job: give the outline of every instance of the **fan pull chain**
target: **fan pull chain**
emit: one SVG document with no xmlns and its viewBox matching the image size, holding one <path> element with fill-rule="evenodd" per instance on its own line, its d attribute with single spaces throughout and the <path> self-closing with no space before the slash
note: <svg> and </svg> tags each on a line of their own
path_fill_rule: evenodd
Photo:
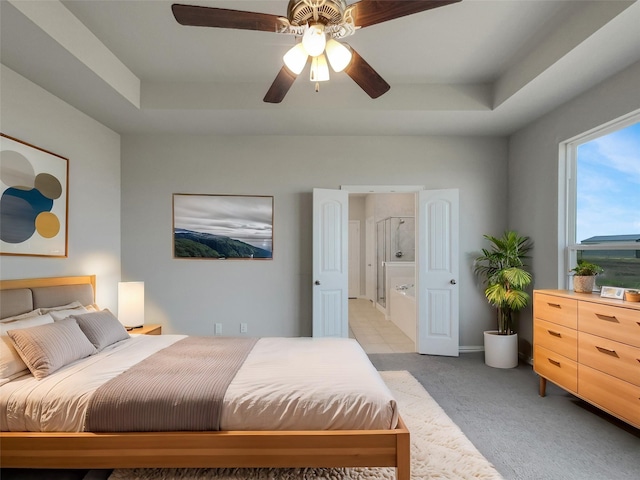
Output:
<svg viewBox="0 0 640 480">
<path fill-rule="evenodd" d="M 319 91 L 319 82 L 316 82 L 315 87 L 315 92 L 318 93 Z"/>
</svg>

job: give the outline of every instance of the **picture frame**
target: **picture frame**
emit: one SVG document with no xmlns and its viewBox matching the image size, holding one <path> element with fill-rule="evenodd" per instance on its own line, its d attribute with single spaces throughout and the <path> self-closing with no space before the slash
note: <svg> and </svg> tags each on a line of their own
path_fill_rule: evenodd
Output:
<svg viewBox="0 0 640 480">
<path fill-rule="evenodd" d="M 0 177 L 2 190 L 0 196 L 0 255 L 12 255 L 67 258 L 68 254 L 68 211 L 69 159 L 11 136 L 0 132 Z"/>
<path fill-rule="evenodd" d="M 601 286 L 601 292 L 600 296 L 606 298 L 623 299 L 625 290 L 625 288 L 616 287 L 610 286 Z"/>
<path fill-rule="evenodd" d="M 273 260 L 273 221 L 274 201 L 273 196 L 255 195 L 205 194 L 194 194 L 174 193 L 173 198 L 173 257 L 177 259 L 242 260 Z"/>
</svg>

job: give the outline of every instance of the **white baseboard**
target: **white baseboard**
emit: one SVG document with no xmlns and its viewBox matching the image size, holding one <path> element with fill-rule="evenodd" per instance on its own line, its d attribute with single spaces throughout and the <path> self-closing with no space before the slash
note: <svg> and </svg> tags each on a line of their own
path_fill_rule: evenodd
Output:
<svg viewBox="0 0 640 480">
<path fill-rule="evenodd" d="M 484 346 L 459 346 L 459 353 L 460 353 L 484 352 Z"/>
</svg>

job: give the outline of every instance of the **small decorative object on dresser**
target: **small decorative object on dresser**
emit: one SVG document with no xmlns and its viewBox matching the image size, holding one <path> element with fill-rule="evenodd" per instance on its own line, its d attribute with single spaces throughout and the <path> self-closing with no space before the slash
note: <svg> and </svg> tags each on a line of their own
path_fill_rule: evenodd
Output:
<svg viewBox="0 0 640 480">
<path fill-rule="evenodd" d="M 605 286 L 601 286 L 600 293 L 600 297 L 608 298 L 623 299 L 624 294 L 626 289 L 619 287 Z"/>
<path fill-rule="evenodd" d="M 540 376 L 540 395 L 545 396 L 547 379 L 586 401 L 636 427 L 640 427 L 640 340 L 640 305 L 620 300 L 603 298 L 596 294 L 585 295 L 563 290 L 535 290 L 534 295 L 534 369 Z"/>
<path fill-rule="evenodd" d="M 600 266 L 587 262 L 583 260 L 579 260 L 577 266 L 570 271 L 574 272 L 573 281 L 573 288 L 576 293 L 592 293 L 595 286 L 595 278 L 597 274 L 602 272 L 603 270 Z"/>
<path fill-rule="evenodd" d="M 629 302 L 640 302 L 640 291 L 638 290 L 633 289 L 630 289 L 626 290 L 624 299 Z"/>
</svg>

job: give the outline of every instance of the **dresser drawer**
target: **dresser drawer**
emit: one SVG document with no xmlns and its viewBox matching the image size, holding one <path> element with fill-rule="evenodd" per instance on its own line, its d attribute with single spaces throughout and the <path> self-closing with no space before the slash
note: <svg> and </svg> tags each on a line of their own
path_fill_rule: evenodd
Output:
<svg viewBox="0 0 640 480">
<path fill-rule="evenodd" d="M 611 376 L 584 365 L 579 365 L 579 379 L 578 394 L 584 398 L 607 411 L 640 428 L 640 387 Z"/>
<path fill-rule="evenodd" d="M 560 354 L 573 360 L 577 360 L 577 331 L 560 325 L 536 318 L 534 322 L 534 342 L 535 346 L 541 346 Z"/>
<path fill-rule="evenodd" d="M 640 311 L 631 309 L 589 302 L 580 302 L 578 310 L 579 326 L 579 330 L 599 336 L 609 338 L 627 344 L 640 347 Z"/>
<path fill-rule="evenodd" d="M 574 393 L 577 393 L 577 363 L 570 359 L 545 348 L 541 346 L 534 346 L 534 369 L 538 374 L 552 382 Z"/>
<path fill-rule="evenodd" d="M 539 293 L 534 293 L 534 317 L 538 318 L 565 326 L 573 329 L 577 329 L 577 318 L 578 304 L 577 300 Z"/>
<path fill-rule="evenodd" d="M 582 332 L 578 334 L 578 353 L 579 363 L 584 364 L 593 368 L 634 384 L 640 387 L 640 348 L 632 346 Z"/>
</svg>

